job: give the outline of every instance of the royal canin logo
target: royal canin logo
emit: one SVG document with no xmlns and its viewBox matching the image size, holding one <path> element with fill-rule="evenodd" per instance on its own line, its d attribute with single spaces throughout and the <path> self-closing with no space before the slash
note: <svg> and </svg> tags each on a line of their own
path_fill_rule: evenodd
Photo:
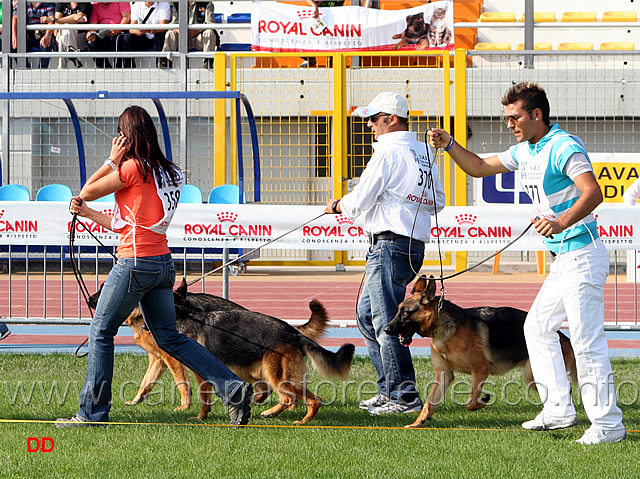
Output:
<svg viewBox="0 0 640 479">
<path fill-rule="evenodd" d="M 216 215 L 219 221 L 222 222 L 228 222 L 235 223 L 238 217 L 238 214 L 231 212 L 221 212 Z"/>
<path fill-rule="evenodd" d="M 311 8 L 307 8 L 305 9 L 301 9 L 296 11 L 298 18 L 302 19 L 313 18 L 313 9 Z M 323 17 L 325 15 L 321 12 L 319 12 L 319 18 Z"/>
<path fill-rule="evenodd" d="M 109 234 L 113 232 L 106 228 L 95 222 L 77 221 L 75 227 L 76 233 L 83 233 L 88 231 L 92 233 L 96 233 Z M 100 211 L 107 216 L 113 216 L 114 212 L 113 208 L 106 208 Z M 68 224 L 68 232 L 72 231 L 71 230 L 71 220 Z"/>
<path fill-rule="evenodd" d="M 463 213 L 453 217 L 459 226 L 441 227 L 432 227 L 431 234 L 432 237 L 449 238 L 509 238 L 512 236 L 512 228 L 509 226 L 494 225 L 490 226 L 474 226 L 479 216 L 468 213 Z"/>
<path fill-rule="evenodd" d="M 26 219 L 14 220 L 3 219 L 6 211 L 4 209 L 0 211 L 0 233 L 18 233 L 16 232 L 23 233 L 27 232 L 32 233 L 38 233 L 38 220 L 30 220 Z"/>
<path fill-rule="evenodd" d="M 598 232 L 599 236 L 603 239 L 612 238 L 634 238 L 634 229 L 632 224 L 620 224 L 603 226 L 597 223 Z M 598 221 L 598 215 L 594 213 L 594 218 Z"/>
<path fill-rule="evenodd" d="M 238 224 L 239 214 L 229 211 L 221 211 L 215 215 L 219 222 L 214 224 L 198 223 L 187 223 L 184 227 L 184 234 L 194 238 L 189 241 L 199 241 L 208 236 L 232 236 L 236 237 L 240 236 L 253 237 L 271 237 L 273 225 L 269 224 L 245 224 L 240 221 Z"/>
<path fill-rule="evenodd" d="M 344 224 L 353 225 L 354 223 L 351 219 L 344 215 L 341 214 L 336 216 L 336 220 L 338 224 L 342 225 Z"/>
<path fill-rule="evenodd" d="M 460 225 L 472 225 L 476 222 L 477 218 L 477 216 L 472 214 L 468 214 L 464 213 L 466 214 L 456 215 L 455 218 L 456 222 Z"/>
</svg>

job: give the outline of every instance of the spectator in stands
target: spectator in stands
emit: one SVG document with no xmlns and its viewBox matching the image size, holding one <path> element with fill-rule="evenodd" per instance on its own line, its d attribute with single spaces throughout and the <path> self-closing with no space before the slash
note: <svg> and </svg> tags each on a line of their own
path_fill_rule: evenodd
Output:
<svg viewBox="0 0 640 479">
<path fill-rule="evenodd" d="M 511 87 L 502 98 L 506 125 L 514 134 L 518 144 L 503 152 L 482 158 L 458 144 L 446 130 L 433 128 L 428 133 L 430 146 L 444 149 L 461 169 L 472 177 L 484 177 L 519 169 L 521 182 L 533 201 L 536 216 L 530 220 L 555 259 L 549 274 L 530 309 L 525 322 L 524 331 L 532 371 L 544 408 L 535 418 L 522 424 L 523 428 L 536 431 L 554 430 L 575 426 L 578 422 L 557 333 L 563 322 L 567 319 L 575 357 L 582 402 L 591 424 L 578 443 L 587 445 L 621 441 L 626 438 L 622 412 L 616 404 L 616 396 L 604 327 L 604 285 L 609 274 L 610 256 L 599 236 L 592 210 L 604 200 L 582 139 L 559 128 L 559 124 L 550 122 L 550 107 L 546 92 L 536 83 L 522 82 Z"/>
<path fill-rule="evenodd" d="M 93 2 L 89 23 L 94 24 L 130 24 L 130 10 L 129 2 L 119 2 L 105 3 Z M 121 29 L 108 29 L 97 31 L 90 31 L 86 33 L 87 47 L 88 51 L 101 52 L 116 51 L 117 38 L 124 31 Z M 94 58 L 96 67 L 101 68 L 110 68 L 112 67 L 108 59 L 104 58 Z"/>
<path fill-rule="evenodd" d="M 637 200 L 640 195 L 640 177 L 634 181 L 634 183 L 628 188 L 627 188 L 623 195 L 623 201 L 625 205 L 630 206 L 636 206 Z"/>
<path fill-rule="evenodd" d="M 56 43 L 53 30 L 27 30 L 26 35 L 27 44 L 26 48 L 28 52 L 52 52 Z M 31 2 L 26 2 L 26 13 L 27 25 L 40 24 L 49 22 L 49 18 L 53 18 L 55 13 L 55 3 Z M 12 20 L 12 52 L 17 52 L 18 42 L 17 30 L 18 24 L 17 9 L 17 5 L 14 5 Z M 50 62 L 50 58 L 40 58 L 39 64 L 41 68 L 47 68 Z M 28 68 L 31 65 L 27 63 Z"/>
<path fill-rule="evenodd" d="M 314 8 L 312 16 L 315 20 L 319 18 L 319 7 L 332 7 L 343 6 L 345 0 L 339 1 L 324 1 L 306 0 L 308 4 Z M 315 57 L 303 57 L 304 61 L 299 66 L 303 68 L 312 67 L 317 67 L 317 61 Z"/>
<path fill-rule="evenodd" d="M 205 52 L 214 52 L 220 44 L 220 38 L 216 30 L 211 28 L 197 30 L 189 30 L 189 36 L 188 49 L 196 49 Z M 215 23 L 214 10 L 214 6 L 213 2 L 189 2 L 188 22 L 190 25 L 199 24 L 211 24 Z M 179 30 L 175 29 L 167 31 L 162 52 L 178 51 Z M 171 23 L 177 24 L 179 20 L 179 6 L 178 2 L 173 2 L 173 16 Z M 171 62 L 164 58 L 159 61 L 159 67 L 164 68 L 171 66 Z M 213 64 L 213 58 L 204 58 L 204 68 L 212 68 Z"/>
<path fill-rule="evenodd" d="M 144 24 L 151 25 L 168 24 L 171 18 L 171 10 L 168 2 L 134 2 L 131 11 L 131 24 Z M 124 51 L 146 51 L 148 50 L 161 51 L 164 44 L 166 30 L 154 30 L 130 29 L 128 33 L 123 36 L 123 47 Z M 123 66 L 127 68 L 135 67 L 135 61 L 132 59 L 124 59 Z"/>
<path fill-rule="evenodd" d="M 53 23 L 60 24 L 78 24 L 87 23 L 91 13 L 92 7 L 90 3 L 86 2 L 71 2 L 67 3 L 57 3 Z M 56 34 L 59 52 L 77 51 L 85 49 L 87 45 L 86 37 L 86 33 L 79 30 L 59 29 Z M 58 68 L 67 68 L 67 62 L 66 58 L 59 58 Z M 76 58 L 71 58 L 71 60 L 78 69 L 84 65 Z"/>
</svg>

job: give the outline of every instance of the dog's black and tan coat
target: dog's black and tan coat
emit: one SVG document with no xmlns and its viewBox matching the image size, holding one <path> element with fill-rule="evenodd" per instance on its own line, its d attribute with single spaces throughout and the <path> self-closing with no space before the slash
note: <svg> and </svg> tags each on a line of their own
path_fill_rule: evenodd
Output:
<svg viewBox="0 0 640 479">
<path fill-rule="evenodd" d="M 525 311 L 509 307 L 484 307 L 462 308 L 449 301 L 436 297 L 436 284 L 432 275 L 428 282 L 423 277 L 417 280 L 410 296 L 399 305 L 397 314 L 384 330 L 388 334 L 399 337 L 401 343 L 408 346 L 415 334 L 431 338 L 431 353 L 435 374 L 434 382 L 426 403 L 416 421 L 406 427 L 420 427 L 433 416 L 434 412 L 445 396 L 447 388 L 454 378 L 454 372 L 472 374 L 472 385 L 466 408 L 472 411 L 485 407 L 489 400 L 489 395 L 482 392 L 482 385 L 490 374 L 497 375 L 503 374 L 517 366 L 524 366 L 524 381 L 529 386 L 535 388 L 524 336 L 524 323 L 527 315 Z M 566 367 L 575 385 L 577 380 L 575 359 L 569 339 L 562 333 L 558 332 Z"/>
<path fill-rule="evenodd" d="M 321 404 L 321 399 L 310 392 L 304 385 L 304 376 L 306 372 L 305 356 L 309 357 L 313 366 L 325 377 L 344 378 L 348 376 L 355 348 L 352 344 L 344 344 L 336 353 L 326 350 L 314 341 L 324 335 L 328 322 L 328 316 L 322 304 L 316 300 L 310 302 L 311 315 L 308 322 L 295 328 L 280 319 L 250 311 L 231 301 L 204 293 L 188 293 L 185 280 L 174 292 L 177 330 L 202 344 L 239 377 L 254 386 L 254 403 L 262 403 L 274 389 L 279 396 L 278 404 L 262 413 L 262 417 L 274 417 L 286 409 L 294 408 L 300 399 L 307 405 L 307 414 L 295 424 L 304 424 L 315 416 Z M 133 329 L 135 342 L 149 353 L 149 365 L 136 396 L 129 404 L 136 404 L 148 396 L 162 373 L 169 367 L 181 394 L 181 405 L 178 409 L 187 409 L 191 403 L 191 391 L 184 366 L 157 346 L 150 333 L 144 327 L 144 320 L 140 310 L 137 306 L 125 321 Z M 206 418 L 210 410 L 212 389 L 210 384 L 196 374 L 201 398 L 201 408 L 197 418 Z M 93 296 L 95 301 L 99 292 Z"/>
</svg>

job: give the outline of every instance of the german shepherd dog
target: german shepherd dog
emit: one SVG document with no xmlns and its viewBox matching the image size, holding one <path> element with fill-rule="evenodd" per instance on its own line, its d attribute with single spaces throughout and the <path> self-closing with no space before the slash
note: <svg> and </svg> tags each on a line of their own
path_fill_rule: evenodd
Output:
<svg viewBox="0 0 640 479">
<path fill-rule="evenodd" d="M 416 45 L 416 50 L 423 50 L 428 47 L 427 30 L 427 26 L 424 19 L 424 13 L 423 12 L 412 15 L 408 15 L 406 18 L 407 27 L 403 32 L 393 35 L 392 39 L 397 40 L 399 39 L 398 43 L 393 46 L 394 49 L 400 49 L 408 45 Z"/>
<path fill-rule="evenodd" d="M 275 417 L 284 410 L 294 408 L 301 399 L 307 406 L 307 412 L 303 419 L 294 423 L 303 425 L 316 415 L 322 400 L 307 390 L 303 382 L 306 371 L 305 355 L 309 357 L 313 366 L 325 377 L 347 378 L 355 348 L 352 344 L 345 344 L 335 353 L 323 348 L 314 341 L 325 333 L 328 317 L 322 304 L 316 300 L 310 302 L 311 316 L 308 322 L 298 327 L 294 327 L 279 319 L 256 312 L 252 312 L 229 300 L 203 293 L 188 293 L 185 280 L 174 292 L 177 330 L 195 340 L 212 352 L 217 358 L 244 381 L 253 383 L 254 392 L 253 403 L 263 403 L 274 389 L 279 394 L 279 404 L 262 413 L 262 417 Z M 149 354 L 149 366 L 135 398 L 127 404 L 136 404 L 148 396 L 162 373 L 169 367 L 181 394 L 181 405 L 176 409 L 187 409 L 190 405 L 190 388 L 185 368 L 182 364 L 159 348 L 148 330 L 144 329 L 144 320 L 140 310 L 137 306 L 125 321 L 134 330 L 134 341 Z M 196 374 L 201 400 L 201 409 L 196 419 L 206 419 L 211 408 L 212 389 L 210 384 Z"/>
<path fill-rule="evenodd" d="M 454 378 L 454 371 L 472 375 L 471 391 L 466 406 L 468 410 L 473 411 L 484 408 L 491 397 L 482 391 L 482 387 L 489 374 L 501 375 L 518 366 L 524 366 L 524 379 L 527 386 L 535 388 L 530 366 L 524 334 L 525 311 L 510 307 L 484 307 L 462 308 L 447 300 L 436 298 L 436 283 L 432 275 L 428 282 L 422 277 L 415 282 L 411 295 L 399 305 L 397 314 L 384 330 L 388 335 L 399 336 L 400 343 L 408 347 L 415 333 L 431 339 L 432 360 L 435 371 L 435 379 L 427 401 L 416 421 L 406 427 L 413 428 L 422 427 L 426 421 L 431 419 L 436 409 L 445 396 L 447 388 Z M 573 382 L 577 387 L 577 374 L 574 356 L 570 341 L 564 334 L 558 331 L 566 368 Z"/>
</svg>

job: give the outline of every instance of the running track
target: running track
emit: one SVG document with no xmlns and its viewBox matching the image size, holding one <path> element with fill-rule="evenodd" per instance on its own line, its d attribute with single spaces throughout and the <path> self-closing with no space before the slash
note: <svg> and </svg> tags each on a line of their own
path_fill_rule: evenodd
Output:
<svg viewBox="0 0 640 479">
<path fill-rule="evenodd" d="M 344 278 L 336 273 L 317 277 L 306 275 L 299 278 L 271 277 L 267 274 L 248 274 L 231 278 L 230 299 L 248 308 L 298 323 L 309 318 L 308 302 L 315 298 L 321 301 L 337 327 L 331 329 L 321 344 L 333 349 L 345 342 L 356 344 L 358 354 L 366 354 L 363 340 L 353 321 L 361 276 L 352 274 Z M 11 310 L 14 317 L 25 316 L 28 308 L 28 317 L 42 317 L 55 318 L 77 318 L 80 307 L 84 319 L 89 313 L 79 300 L 75 280 L 65 280 L 63 286 L 65 302 L 61 305 L 60 280 L 53 285 L 48 281 L 45 295 L 43 281 L 30 280 L 28 302 L 26 292 L 26 282 L 13 280 L 11 291 Z M 483 305 L 492 306 L 510 306 L 528 310 L 539 288 L 541 279 L 526 282 L 452 281 L 446 283 L 446 298 L 463 307 Z M 0 343 L 0 352 L 31 352 L 74 351 L 87 335 L 87 326 L 38 325 L 10 325 L 13 334 Z M 619 325 L 632 324 L 636 321 L 636 297 L 633 284 L 617 284 L 617 309 L 615 300 L 616 290 L 614 283 L 605 285 L 605 308 L 607 323 L 614 323 L 616 318 Z M 608 331 L 607 336 L 612 356 L 634 357 L 640 355 L 640 332 L 628 331 Z M 117 351 L 143 351 L 135 345 L 130 330 L 124 326 L 116 339 Z M 0 316 L 9 316 L 9 294 L 8 281 L 0 281 Z M 428 355 L 429 339 L 415 337 L 411 347 L 414 355 Z M 205 292 L 222 295 L 221 279 L 214 277 L 205 282 Z M 193 292 L 202 291 L 202 282 L 190 287 Z M 95 289 L 95 281 L 87 281 L 90 292 Z"/>
</svg>

